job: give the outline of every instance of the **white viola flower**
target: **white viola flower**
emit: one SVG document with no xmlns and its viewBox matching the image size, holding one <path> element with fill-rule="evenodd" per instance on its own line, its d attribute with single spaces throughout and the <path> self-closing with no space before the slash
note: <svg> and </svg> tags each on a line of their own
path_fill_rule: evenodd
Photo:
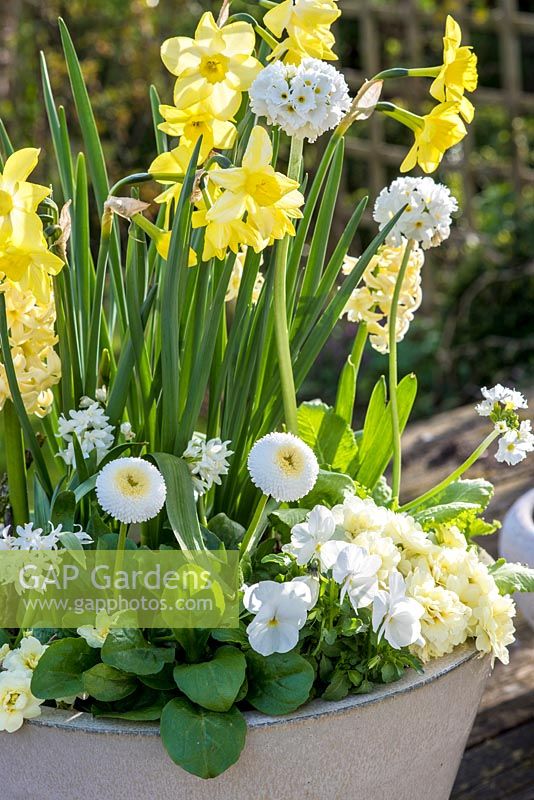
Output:
<svg viewBox="0 0 534 800">
<path fill-rule="evenodd" d="M 422 647 L 425 643 L 421 635 L 421 618 L 424 613 L 424 609 L 419 602 L 406 596 L 406 589 L 404 580 L 401 574 L 394 571 L 390 576 L 389 583 L 389 592 L 382 590 L 377 593 L 373 600 L 372 619 L 372 626 L 374 631 L 378 631 L 378 639 L 385 638 L 394 649 L 398 649 L 415 644 Z"/>
<path fill-rule="evenodd" d="M 120 427 L 120 433 L 122 434 L 126 441 L 130 441 L 134 440 L 136 435 L 132 428 L 131 422 L 123 422 Z"/>
<path fill-rule="evenodd" d="M 347 84 L 342 74 L 331 65 L 315 58 L 304 58 L 298 67 L 277 61 L 264 68 L 256 78 L 249 90 L 251 108 L 256 115 L 266 117 L 268 124 L 280 126 L 288 135 L 308 140 L 312 142 L 325 132 L 337 126 L 350 107 L 350 99 Z"/>
<path fill-rule="evenodd" d="M 350 543 L 346 543 L 340 551 L 332 570 L 333 579 L 341 585 L 340 602 L 347 595 L 355 611 L 363 607 L 368 607 L 372 602 L 378 591 L 378 578 L 377 574 L 382 562 L 379 556 L 370 554 L 362 548 Z"/>
<path fill-rule="evenodd" d="M 5 731 L 11 733 L 17 731 L 22 725 L 24 720 L 39 716 L 41 712 L 40 706 L 44 701 L 34 697 L 30 689 L 31 675 L 26 672 L 8 670 L 0 674 L 0 731 Z"/>
<path fill-rule="evenodd" d="M 525 459 L 528 453 L 534 451 L 534 435 L 532 432 L 531 421 L 525 420 L 520 423 L 519 429 L 509 429 L 499 440 L 498 449 L 495 457 L 498 462 L 504 462 L 510 465 L 516 465 Z"/>
<path fill-rule="evenodd" d="M 48 646 L 43 644 L 35 637 L 30 635 L 22 638 L 18 647 L 5 655 L 3 665 L 6 670 L 16 671 L 27 674 L 31 676 L 41 657 Z"/>
<path fill-rule="evenodd" d="M 247 627 L 247 633 L 251 647 L 263 656 L 268 656 L 276 652 L 281 653 L 289 652 L 297 645 L 301 628 L 305 625 L 308 611 L 313 606 L 313 596 L 310 587 L 303 581 L 293 581 L 286 583 L 278 583 L 274 581 L 262 581 L 249 587 L 245 591 L 243 601 L 245 608 L 256 616 Z"/>
<path fill-rule="evenodd" d="M 279 502 L 292 502 L 300 499 L 310 492 L 316 482 L 319 471 L 319 465 L 313 450 L 298 437 L 293 434 L 273 432 L 263 437 L 255 443 L 249 454 L 247 463 L 252 482 L 266 495 L 270 495 Z"/>
<path fill-rule="evenodd" d="M 114 427 L 109 424 L 109 418 L 99 403 L 87 398 L 82 398 L 79 410 L 70 410 L 67 417 L 62 414 L 58 420 L 58 437 L 62 439 L 66 446 L 58 454 L 68 466 L 74 466 L 76 462 L 73 438 L 75 434 L 79 443 L 83 457 L 87 458 L 95 450 L 99 462 L 109 452 L 114 442 Z"/>
<path fill-rule="evenodd" d="M 13 549 L 15 539 L 10 533 L 11 525 L 0 525 L 0 551 L 5 551 Z"/>
<path fill-rule="evenodd" d="M 519 391 L 505 387 L 501 384 L 497 384 L 492 388 L 482 387 L 481 392 L 485 399 L 475 406 L 475 409 L 480 416 L 489 416 L 495 409 L 495 405 L 502 405 L 506 411 L 514 411 L 518 409 L 524 409 L 528 407 L 526 399 Z"/>
<path fill-rule="evenodd" d="M 336 527 L 335 519 L 331 511 L 323 505 L 316 505 L 308 514 L 305 522 L 293 526 L 291 530 L 291 543 L 283 546 L 282 551 L 294 556 L 298 565 L 303 566 L 314 558 L 320 558 L 322 546 L 333 537 Z"/>
<path fill-rule="evenodd" d="M 435 183 L 431 177 L 422 178 L 402 177 L 395 180 L 387 187 L 382 190 L 375 203 L 373 215 L 381 230 L 403 207 L 405 210 L 388 236 L 386 242 L 391 245 L 400 246 L 403 238 L 416 240 L 425 250 L 436 246 L 450 236 L 451 216 L 458 208 L 457 202 L 445 185 Z"/>
<path fill-rule="evenodd" d="M 198 495 L 203 496 L 215 484 L 221 485 L 221 478 L 228 473 L 229 467 L 228 459 L 234 452 L 228 448 L 230 441 L 222 441 L 219 437 L 208 440 L 201 434 L 195 432 L 183 454 L 184 458 L 188 464 L 192 477 L 194 488 Z"/>
<path fill-rule="evenodd" d="M 163 476 L 156 467 L 141 458 L 131 457 L 116 459 L 107 464 L 98 474 L 96 482 L 96 493 L 98 501 L 102 508 L 114 518 L 125 524 L 145 522 L 155 517 L 160 512 L 164 505 L 166 497 L 166 486 Z"/>
<path fill-rule="evenodd" d="M 320 581 L 318 576 L 312 575 L 307 575 L 297 576 L 292 579 L 291 583 L 301 582 L 309 588 L 311 596 L 308 607 L 310 611 L 316 604 L 319 597 L 320 587 Z"/>
<path fill-rule="evenodd" d="M 80 637 L 84 638 L 89 646 L 96 649 L 101 648 L 105 642 L 110 631 L 117 619 L 118 615 L 109 616 L 106 611 L 101 611 L 96 615 L 95 626 L 87 625 L 81 626 L 77 628 L 77 632 Z"/>
</svg>

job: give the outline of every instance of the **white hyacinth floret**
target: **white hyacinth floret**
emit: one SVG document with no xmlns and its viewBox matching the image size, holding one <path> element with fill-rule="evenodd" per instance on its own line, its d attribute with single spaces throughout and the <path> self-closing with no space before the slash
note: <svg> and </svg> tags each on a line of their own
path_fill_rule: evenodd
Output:
<svg viewBox="0 0 534 800">
<path fill-rule="evenodd" d="M 403 237 L 417 241 L 425 249 L 437 246 L 449 237 L 452 220 L 451 216 L 458 208 L 457 202 L 447 187 L 436 182 L 430 177 L 419 178 L 403 177 L 395 180 L 387 187 L 382 190 L 375 203 L 373 215 L 381 230 L 401 209 L 405 210 L 386 239 L 388 244 L 399 246 Z"/>
<path fill-rule="evenodd" d="M 70 410 L 67 417 L 62 414 L 58 420 L 58 435 L 66 445 L 64 449 L 59 451 L 59 455 L 68 466 L 75 466 L 74 434 L 78 440 L 84 459 L 88 459 L 92 452 L 96 451 L 97 461 L 101 460 L 109 451 L 114 444 L 114 427 L 109 424 L 109 418 L 106 414 L 104 409 L 99 403 L 88 398 L 82 398 L 79 410 Z"/>
<path fill-rule="evenodd" d="M 48 533 L 45 533 L 43 528 L 35 527 L 33 522 L 29 522 L 16 527 L 15 533 L 11 533 L 11 525 L 0 526 L 0 551 L 31 551 L 56 550 L 62 541 L 62 537 L 71 533 L 76 537 L 81 545 L 91 544 L 93 540 L 79 525 L 75 526 L 78 530 L 72 531 L 64 531 L 61 524 L 55 526 L 49 521 L 48 526 Z"/>
<path fill-rule="evenodd" d="M 166 497 L 166 486 L 163 476 L 156 467 L 141 458 L 135 457 L 115 459 L 107 464 L 98 474 L 96 484 L 96 493 L 98 501 L 102 508 L 114 518 L 125 524 L 145 522 L 155 517 L 162 510 Z"/>
<path fill-rule="evenodd" d="M 325 132 L 337 126 L 350 107 L 350 98 L 347 84 L 342 74 L 332 66 L 318 59 L 304 58 L 298 66 L 276 61 L 261 71 L 250 88 L 250 98 L 251 108 L 256 115 L 266 117 L 269 124 L 278 126 L 289 135 L 308 140 L 312 143 Z"/>
<path fill-rule="evenodd" d="M 248 467 L 252 482 L 266 495 L 270 495 L 279 502 L 291 502 L 299 500 L 311 491 L 315 484 L 319 473 L 319 465 L 313 450 L 298 437 L 290 433 L 273 432 L 258 440 L 251 450 L 248 459 Z"/>
<path fill-rule="evenodd" d="M 221 478 L 228 473 L 229 465 L 228 459 L 234 452 L 228 448 L 230 441 L 223 441 L 218 437 L 207 440 L 202 434 L 195 432 L 183 454 L 184 458 L 188 464 L 191 474 L 195 491 L 201 496 L 207 493 L 215 483 L 221 485 Z"/>
</svg>

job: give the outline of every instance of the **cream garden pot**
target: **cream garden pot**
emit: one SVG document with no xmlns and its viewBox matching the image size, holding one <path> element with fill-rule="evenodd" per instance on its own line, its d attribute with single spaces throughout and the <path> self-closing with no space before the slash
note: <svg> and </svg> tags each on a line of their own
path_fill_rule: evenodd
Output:
<svg viewBox="0 0 534 800">
<path fill-rule="evenodd" d="M 448 800 L 490 668 L 489 657 L 480 658 L 473 648 L 465 644 L 450 655 L 429 663 L 423 676 L 410 671 L 401 680 L 366 695 L 351 696 L 340 702 L 313 701 L 292 715 L 274 718 L 247 712 L 249 730 L 246 745 L 239 761 L 221 776 L 206 782 L 173 765 L 160 742 L 157 724 L 92 719 L 91 715 L 43 708 L 42 717 L 25 723 L 19 733 L 2 735 L 0 754 L 3 800 L 158 800 L 349 800 L 356 797 L 368 800 Z"/>
</svg>

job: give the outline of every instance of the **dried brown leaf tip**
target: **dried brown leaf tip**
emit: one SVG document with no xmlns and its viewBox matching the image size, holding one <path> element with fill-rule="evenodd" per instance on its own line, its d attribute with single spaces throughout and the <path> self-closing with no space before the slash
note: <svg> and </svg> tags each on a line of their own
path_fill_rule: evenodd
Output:
<svg viewBox="0 0 534 800">
<path fill-rule="evenodd" d="M 112 212 L 124 218 L 129 220 L 135 215 L 144 211 L 149 208 L 150 204 L 134 198 L 126 197 L 121 197 L 109 196 L 104 205 L 105 210 Z"/>
</svg>

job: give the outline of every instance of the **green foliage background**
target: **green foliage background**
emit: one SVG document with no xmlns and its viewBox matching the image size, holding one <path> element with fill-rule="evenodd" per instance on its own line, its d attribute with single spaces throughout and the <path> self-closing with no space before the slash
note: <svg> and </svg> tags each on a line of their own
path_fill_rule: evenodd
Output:
<svg viewBox="0 0 534 800">
<path fill-rule="evenodd" d="M 498 179 L 482 170 L 472 208 L 464 208 L 448 246 L 429 252 L 424 270 L 424 302 L 399 353 L 402 372 L 417 371 L 420 386 L 415 412 L 421 417 L 475 399 L 479 386 L 501 381 L 525 387 L 534 381 L 534 182 L 526 183 L 519 195 L 507 175 Z M 172 81 L 159 60 L 159 44 L 170 35 L 191 34 L 201 11 L 211 8 L 216 12 L 219 3 L 166 0 L 59 0 L 12 0 L 0 20 L 0 111 L 17 146 L 39 145 L 44 149 L 38 179 L 53 180 L 53 155 L 43 108 L 39 74 L 39 49 L 46 52 L 56 99 L 67 107 L 67 119 L 75 119 L 56 21 L 58 16 L 65 17 L 79 53 L 103 140 L 111 179 L 145 168 L 155 154 L 147 87 L 154 82 L 163 97 L 170 101 Z M 482 166 L 507 160 L 514 146 L 523 148 L 527 169 L 534 170 L 534 118 L 508 119 L 503 107 L 495 106 L 479 109 L 473 133 L 475 157 Z M 353 326 L 341 325 L 305 389 L 305 395 L 332 401 L 338 374 L 351 345 Z M 438 63 L 445 14 L 461 10 L 483 17 L 494 3 L 478 0 L 466 3 L 419 0 L 429 14 L 423 47 L 428 63 Z M 482 86 L 499 88 L 496 35 L 474 29 L 469 37 L 478 52 Z M 366 163 L 352 159 L 347 165 L 344 195 L 339 199 L 338 214 L 345 220 L 366 190 L 368 175 Z M 336 31 L 341 62 L 347 68 L 360 68 L 357 23 L 348 19 Z M 384 67 L 410 61 L 410 55 L 394 24 L 385 28 L 381 58 Z M 359 391 L 360 402 L 366 402 L 378 374 L 386 368 L 384 358 L 367 350 Z M 534 38 L 521 40 L 524 92 L 534 92 Z M 462 178 L 448 170 L 446 162 L 436 177 L 447 182 L 462 201 Z M 392 123 L 387 128 L 388 142 L 407 144 L 406 132 Z M 426 87 L 413 93 L 413 104 L 427 111 Z M 256 12 L 256 2 L 238 1 L 232 8 Z M 366 242 L 365 237 L 352 246 L 354 256 Z M 520 11 L 534 11 L 527 0 L 523 0 Z M 71 130 L 73 141 L 81 145 L 79 131 Z M 312 155 L 306 166 L 313 170 Z M 405 96 L 405 83 L 398 90 Z"/>
</svg>

